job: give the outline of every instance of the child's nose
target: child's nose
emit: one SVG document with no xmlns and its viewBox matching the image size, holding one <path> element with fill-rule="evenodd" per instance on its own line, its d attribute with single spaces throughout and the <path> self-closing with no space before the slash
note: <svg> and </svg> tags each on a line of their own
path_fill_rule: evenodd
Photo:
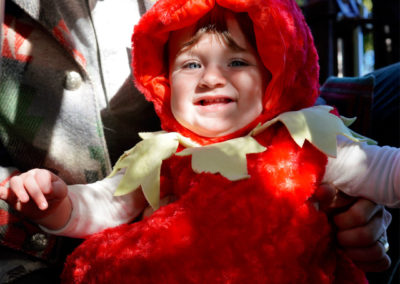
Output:
<svg viewBox="0 0 400 284">
<path fill-rule="evenodd" d="M 224 86 L 226 83 L 226 78 L 224 75 L 222 70 L 217 66 L 207 66 L 206 68 L 205 66 L 201 79 L 200 77 L 199 86 L 204 88 L 206 87 L 210 88 L 214 88 L 220 86 Z"/>
</svg>

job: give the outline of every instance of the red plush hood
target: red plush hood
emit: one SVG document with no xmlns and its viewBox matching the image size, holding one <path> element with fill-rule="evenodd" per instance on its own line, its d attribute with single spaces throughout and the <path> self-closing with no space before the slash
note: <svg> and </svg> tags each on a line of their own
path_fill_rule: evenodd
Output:
<svg viewBox="0 0 400 284">
<path fill-rule="evenodd" d="M 299 8 L 294 0 L 163 0 L 155 3 L 153 7 L 143 16 L 136 27 L 132 38 L 133 48 L 133 59 L 132 63 L 136 85 L 149 101 L 153 102 L 156 111 L 161 120 L 162 128 L 167 131 L 176 131 L 203 144 L 220 141 L 244 134 L 252 128 L 259 122 L 264 122 L 283 112 L 299 109 L 313 105 L 318 95 L 319 89 L 318 76 L 319 70 L 317 54 L 310 31 Z M 254 123 L 229 136 L 214 138 L 207 138 L 201 137 L 181 126 L 173 117 L 170 106 L 170 92 L 167 67 L 164 60 L 164 47 L 171 31 L 192 25 L 213 8 L 216 4 L 236 12 L 247 12 L 253 22 L 257 48 L 263 63 L 272 75 L 272 79 L 265 91 L 263 112 Z"/>
</svg>

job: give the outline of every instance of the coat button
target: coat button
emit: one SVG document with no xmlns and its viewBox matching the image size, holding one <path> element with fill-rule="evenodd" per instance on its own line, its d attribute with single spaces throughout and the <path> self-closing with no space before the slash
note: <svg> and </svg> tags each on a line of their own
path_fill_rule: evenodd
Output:
<svg viewBox="0 0 400 284">
<path fill-rule="evenodd" d="M 28 245 L 29 248 L 35 251 L 40 251 L 44 250 L 47 246 L 48 244 L 48 240 L 44 234 L 40 233 L 35 233 L 37 234 L 32 235 L 29 240 L 27 245 Z"/>
<path fill-rule="evenodd" d="M 81 86 L 82 82 L 83 81 L 81 76 L 78 72 L 74 71 L 67 71 L 65 75 L 65 77 L 64 88 L 71 91 L 76 90 Z"/>
</svg>

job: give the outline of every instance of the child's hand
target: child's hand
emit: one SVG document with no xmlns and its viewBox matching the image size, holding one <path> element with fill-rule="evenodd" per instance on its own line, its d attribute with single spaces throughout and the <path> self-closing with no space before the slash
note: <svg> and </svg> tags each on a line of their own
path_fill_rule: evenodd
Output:
<svg viewBox="0 0 400 284">
<path fill-rule="evenodd" d="M 8 203 L 15 209 L 23 214 L 33 220 L 38 220 L 46 217 L 56 209 L 66 197 L 68 192 L 68 188 L 64 181 L 54 174 L 47 170 L 39 169 L 34 169 L 13 178 L 9 181 L 10 188 L 0 187 L 0 199 L 2 199 Z"/>
</svg>

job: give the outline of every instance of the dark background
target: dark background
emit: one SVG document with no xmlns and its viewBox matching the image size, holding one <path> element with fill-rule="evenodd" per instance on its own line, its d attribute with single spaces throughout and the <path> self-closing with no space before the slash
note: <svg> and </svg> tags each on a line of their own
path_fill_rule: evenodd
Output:
<svg viewBox="0 0 400 284">
<path fill-rule="evenodd" d="M 343 0 L 315 0 L 299 1 L 307 22 L 311 28 L 320 58 L 320 79 L 321 85 L 330 76 L 339 76 L 351 77 L 363 75 L 357 60 L 358 42 L 353 32 L 357 31 L 364 37 L 369 39 L 369 46 L 373 46 L 374 56 L 374 69 L 381 68 L 400 61 L 400 48 L 399 44 L 400 32 L 400 0 L 372 0 L 372 11 L 364 14 L 359 1 Z M 391 225 L 388 231 L 388 237 L 390 244 L 389 254 L 392 260 L 392 265 L 389 270 L 379 273 L 368 273 L 368 278 L 371 284 L 394 283 L 400 283 L 400 274 L 398 265 L 400 264 L 400 250 L 399 246 L 400 240 L 400 209 L 389 209 L 393 217 Z M 398 125 L 395 129 L 388 127 L 387 131 L 394 131 L 397 138 L 390 141 L 385 141 L 393 146 L 400 147 L 398 142 L 399 132 Z M 400 119 L 398 113 L 399 105 L 398 100 L 394 102 L 397 112 L 397 126 Z M 371 109 L 371 122 L 378 119 Z M 375 135 L 374 139 L 379 141 L 380 135 Z M 370 106 L 366 107 L 373 108 L 373 97 Z M 342 60 L 338 60 L 338 51 L 341 56 Z M 371 123 L 371 128 L 378 127 Z M 342 48 L 337 46 L 339 41 Z M 384 128 L 385 124 L 379 126 Z"/>
</svg>

